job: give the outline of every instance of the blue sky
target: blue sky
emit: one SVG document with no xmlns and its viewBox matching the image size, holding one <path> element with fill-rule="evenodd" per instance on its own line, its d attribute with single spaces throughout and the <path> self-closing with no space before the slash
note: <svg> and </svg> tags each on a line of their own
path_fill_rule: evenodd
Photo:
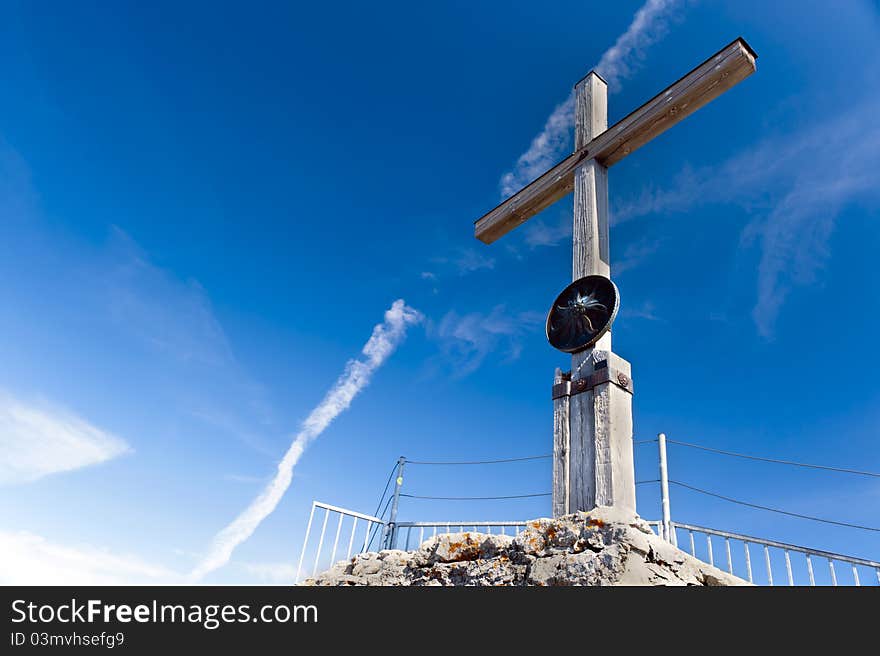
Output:
<svg viewBox="0 0 880 656">
<path fill-rule="evenodd" d="M 641 2 L 350 4 L 319 6 L 151 3 L 150 7 L 9 2 L 0 11 L 0 423 L 0 531 L 6 580 L 172 581 L 204 558 L 213 538 L 264 488 L 301 425 L 398 298 L 423 315 L 351 405 L 308 447 L 278 508 L 207 582 L 271 582 L 289 577 L 313 498 L 371 513 L 395 458 L 452 459 L 531 455 L 551 449 L 551 374 L 568 361 L 543 338 L 543 313 L 570 276 L 570 198 L 488 247 L 473 239 L 472 221 L 501 200 L 501 182 L 579 80 L 629 28 Z M 623 295 L 614 349 L 633 363 L 636 439 L 666 435 L 729 450 L 879 471 L 880 386 L 876 382 L 880 181 L 880 9 L 875 1 L 830 3 L 666 2 L 615 70 L 608 119 L 615 122 L 740 34 L 760 54 L 756 74 L 610 170 L 612 274 Z M 671 477 L 733 497 L 812 515 L 880 527 L 880 485 L 873 479 L 748 463 L 670 447 Z M 672 489 L 672 518 L 878 559 L 879 535 L 785 518 Z M 458 471 L 411 467 L 406 491 L 427 495 L 514 494 L 549 491 L 548 461 Z M 401 517 L 521 519 L 549 514 L 549 499 L 462 504 L 403 500 Z M 637 449 L 637 478 L 656 478 L 654 447 Z M 638 509 L 646 518 L 658 515 L 657 486 L 641 486 Z"/>
</svg>

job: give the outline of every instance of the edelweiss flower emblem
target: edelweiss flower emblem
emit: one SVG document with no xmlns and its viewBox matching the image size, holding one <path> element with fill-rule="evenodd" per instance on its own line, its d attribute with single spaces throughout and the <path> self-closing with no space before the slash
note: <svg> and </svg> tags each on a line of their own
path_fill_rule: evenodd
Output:
<svg viewBox="0 0 880 656">
<path fill-rule="evenodd" d="M 611 280 L 603 276 L 591 275 L 574 282 L 561 293 L 554 303 L 548 316 L 546 326 L 548 339 L 553 347 L 566 352 L 574 353 L 587 348 L 594 343 L 608 330 L 616 315 L 619 304 L 619 295 L 616 287 Z"/>
</svg>

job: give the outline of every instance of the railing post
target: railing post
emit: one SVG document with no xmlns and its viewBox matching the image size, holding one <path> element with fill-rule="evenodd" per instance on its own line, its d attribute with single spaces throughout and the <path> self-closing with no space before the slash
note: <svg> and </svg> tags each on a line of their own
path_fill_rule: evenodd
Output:
<svg viewBox="0 0 880 656">
<path fill-rule="evenodd" d="M 658 436 L 660 481 L 661 493 L 661 503 L 662 521 L 663 527 L 662 531 L 666 540 L 674 544 L 676 542 L 671 523 L 669 492 L 667 464 L 666 441 L 666 437 L 664 433 L 659 433 Z"/>
<path fill-rule="evenodd" d="M 303 563 L 308 542 L 315 511 L 316 504 L 313 500 L 306 531 L 302 549 L 297 569 L 295 583 L 299 583 Z"/>
<path fill-rule="evenodd" d="M 403 482 L 403 472 L 406 459 L 402 455 L 398 460 L 397 469 L 397 474 L 391 507 L 391 511 L 388 523 L 386 526 L 386 549 L 393 549 L 395 545 L 397 528 L 396 521 L 399 504 L 400 493 Z"/>
</svg>

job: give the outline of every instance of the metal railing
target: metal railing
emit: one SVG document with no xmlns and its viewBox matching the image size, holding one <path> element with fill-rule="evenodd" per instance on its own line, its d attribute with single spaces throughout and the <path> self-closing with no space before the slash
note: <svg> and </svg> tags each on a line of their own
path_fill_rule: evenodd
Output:
<svg viewBox="0 0 880 656">
<path fill-rule="evenodd" d="M 397 548 L 397 542 L 401 534 L 405 529 L 405 538 L 401 548 L 405 550 L 410 550 L 414 529 L 418 529 L 418 542 L 413 545 L 417 548 L 424 542 L 426 529 L 430 530 L 429 538 L 439 534 L 471 531 L 492 534 L 494 529 L 499 534 L 506 535 L 508 528 L 512 529 L 511 535 L 516 535 L 520 528 L 525 530 L 526 522 L 506 521 L 443 522 L 398 522 L 392 530 L 391 548 Z"/>
<path fill-rule="evenodd" d="M 381 539 L 387 523 L 377 517 L 356 512 L 317 501 L 313 501 L 296 575 L 296 582 L 300 582 L 303 565 L 310 546 L 310 537 L 316 509 L 324 510 L 319 539 L 313 553 L 311 576 L 317 574 L 320 566 L 322 572 L 337 562 L 336 557 L 342 537 L 346 555 L 344 559 L 349 559 L 355 554 L 367 551 L 373 538 L 378 534 Z M 329 523 L 334 534 L 329 558 L 324 558 L 324 545 Z M 339 517 L 335 522 L 335 529 L 330 521 L 331 514 Z M 345 523 L 350 523 L 350 528 L 344 534 L 342 528 Z M 363 537 L 359 536 L 362 528 Z M 347 543 L 343 536 L 347 536 Z"/>
<path fill-rule="evenodd" d="M 777 565 L 777 571 L 784 566 L 786 584 L 791 586 L 796 585 L 862 585 L 862 575 L 867 575 L 866 582 L 875 579 L 880 586 L 880 562 L 739 534 L 671 521 L 673 543 L 677 542 L 678 531 L 687 532 L 687 550 L 693 556 L 758 585 L 774 585 L 773 560 Z M 851 583 L 841 583 L 835 568 L 835 562 L 850 568 Z M 753 567 L 751 546 L 759 547 L 763 552 L 763 567 Z M 723 539 L 723 556 L 721 561 L 717 564 L 713 539 Z M 814 569 L 813 557 L 825 561 L 829 569 Z M 792 553 L 804 557 L 800 568 L 792 560 Z M 695 533 L 705 537 L 705 546 L 696 544 Z M 658 528 L 658 536 L 662 531 L 661 522 L 648 522 Z M 742 547 L 731 547 L 732 541 Z M 685 543 L 679 543 L 684 549 Z"/>
<path fill-rule="evenodd" d="M 655 532 L 655 534 L 664 539 L 663 527 L 662 522 L 658 520 L 644 520 Z"/>
<path fill-rule="evenodd" d="M 306 576 L 314 576 L 320 571 L 324 571 L 341 560 L 348 560 L 354 555 L 368 551 L 373 543 L 376 550 L 400 548 L 407 550 L 418 548 L 425 539 L 439 534 L 471 531 L 487 533 L 508 534 L 514 535 L 527 524 L 522 521 L 479 521 L 387 522 L 382 519 L 318 501 L 313 501 L 296 572 L 296 582 L 301 581 L 304 565 L 311 570 Z M 412 541 L 418 534 L 418 544 Z M 318 534 L 316 522 L 321 526 Z"/>
<path fill-rule="evenodd" d="M 787 585 L 849 585 L 880 584 L 880 562 L 705 527 L 669 521 L 668 533 L 663 521 L 653 520 L 647 522 L 658 536 L 671 542 L 701 560 L 758 585 L 774 585 L 780 579 L 777 575 L 784 570 Z M 514 536 L 528 524 L 522 521 L 458 521 L 386 522 L 381 518 L 352 511 L 314 500 L 311 510 L 297 569 L 296 582 L 300 582 L 304 564 L 310 563 L 311 577 L 340 561 L 369 550 L 375 541 L 375 549 L 389 548 L 416 549 L 428 538 L 445 533 L 476 532 Z M 843 580 L 834 565 L 846 567 L 850 572 Z M 759 549 L 763 567 L 753 560 L 755 546 Z M 814 558 L 826 562 L 828 567 L 814 568 Z M 320 526 L 320 532 L 312 530 L 316 520 Z"/>
</svg>

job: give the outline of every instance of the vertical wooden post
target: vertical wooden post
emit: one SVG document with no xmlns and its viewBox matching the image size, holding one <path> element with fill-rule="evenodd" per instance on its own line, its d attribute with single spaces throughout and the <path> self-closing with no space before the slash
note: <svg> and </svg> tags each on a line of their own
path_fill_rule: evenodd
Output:
<svg viewBox="0 0 880 656">
<path fill-rule="evenodd" d="M 554 415 L 553 466 L 552 507 L 553 516 L 558 517 L 569 513 L 569 468 L 570 428 L 569 407 L 570 399 L 565 388 L 570 376 L 557 368 L 555 372 L 553 401 Z"/>
<path fill-rule="evenodd" d="M 573 220 L 572 281 L 588 275 L 597 274 L 610 277 L 610 264 L 608 230 L 608 169 L 593 159 L 589 159 L 579 165 L 575 172 L 573 196 L 574 200 Z M 590 73 L 575 86 L 575 150 L 580 149 L 607 129 L 607 83 L 594 72 Z M 577 380 L 580 371 L 593 350 L 611 350 L 611 334 L 609 330 L 593 348 L 572 357 L 572 377 Z"/>
<path fill-rule="evenodd" d="M 569 501 L 568 512 L 590 510 L 598 505 L 618 507 L 635 513 L 635 487 L 632 448 L 631 373 L 629 363 L 611 352 L 611 333 L 607 332 L 592 348 L 572 356 L 572 381 L 588 378 L 601 369 L 613 370 L 615 376 L 571 397 L 569 408 L 570 419 L 568 495 Z M 572 280 L 592 274 L 610 276 L 607 168 L 591 158 L 580 164 L 575 172 L 574 190 L 573 243 Z M 607 85 L 597 73 L 591 72 L 575 86 L 576 100 L 575 148 L 581 148 L 607 129 Z M 619 380 L 625 380 L 626 384 L 618 385 Z"/>
<path fill-rule="evenodd" d="M 608 232 L 608 169 L 593 159 L 589 159 L 580 164 L 575 171 L 572 279 L 576 280 L 588 274 L 610 275 L 610 266 Z M 589 142 L 607 129 L 607 83 L 592 71 L 576 85 L 575 150 L 585 147 Z"/>
</svg>

